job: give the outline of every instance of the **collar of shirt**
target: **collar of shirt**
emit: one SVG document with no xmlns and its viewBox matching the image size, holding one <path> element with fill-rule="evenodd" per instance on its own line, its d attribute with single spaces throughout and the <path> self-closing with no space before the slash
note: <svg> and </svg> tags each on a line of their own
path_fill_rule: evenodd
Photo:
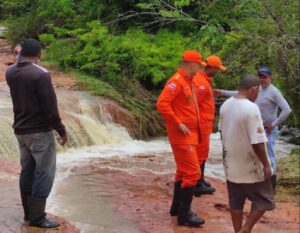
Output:
<svg viewBox="0 0 300 233">
<path fill-rule="evenodd" d="M 188 77 L 188 76 L 184 69 L 182 68 L 178 68 L 177 72 L 180 73 L 186 80 Z"/>
<path fill-rule="evenodd" d="M 209 83 L 211 87 L 212 85 L 211 77 L 210 77 L 202 70 L 200 70 L 199 72 Z"/>
<path fill-rule="evenodd" d="M 190 84 L 191 84 L 193 80 L 191 77 L 190 79 L 188 75 L 182 68 L 178 68 L 177 72 Z"/>
<path fill-rule="evenodd" d="M 30 65 L 33 63 L 31 62 L 19 62 L 18 64 L 17 62 L 17 67 L 23 67 L 29 65 Z"/>
</svg>

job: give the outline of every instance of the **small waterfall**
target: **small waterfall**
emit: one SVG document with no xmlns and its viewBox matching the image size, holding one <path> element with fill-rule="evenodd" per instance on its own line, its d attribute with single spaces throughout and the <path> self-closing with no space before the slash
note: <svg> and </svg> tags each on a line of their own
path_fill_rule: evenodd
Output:
<svg viewBox="0 0 300 233">
<path fill-rule="evenodd" d="M 13 119 L 12 105 L 8 91 L 7 87 L 1 85 L 0 88 L 0 157 L 9 158 L 14 158 L 18 157 L 19 152 L 18 148 L 18 144 L 15 136 L 12 129 Z"/>
<path fill-rule="evenodd" d="M 10 118 L 0 116 L 0 157 L 10 158 L 14 158 L 18 155 L 19 151 L 18 150 L 18 146 L 17 141 L 14 135 L 11 131 L 12 131 L 11 124 L 12 126 L 13 120 Z M 0 106 L 0 111 L 2 111 L 2 106 Z"/>
<path fill-rule="evenodd" d="M 84 92 L 65 90 L 57 90 L 56 92 L 59 105 L 59 108 L 62 119 L 67 129 L 69 139 L 66 147 L 58 146 L 58 151 L 62 152 L 70 148 L 77 148 L 95 145 L 110 145 L 123 143 L 132 141 L 132 139 L 125 128 L 113 122 L 111 115 L 106 110 L 106 101 L 104 98 L 92 96 Z M 0 157 L 18 159 L 19 153 L 18 144 L 12 129 L 13 119 L 13 113 L 11 100 L 8 87 L 3 82 L 0 86 Z"/>
</svg>

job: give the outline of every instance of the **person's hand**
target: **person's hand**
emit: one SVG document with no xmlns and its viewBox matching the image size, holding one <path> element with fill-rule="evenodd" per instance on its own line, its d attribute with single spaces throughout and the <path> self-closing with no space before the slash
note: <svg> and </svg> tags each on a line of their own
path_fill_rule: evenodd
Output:
<svg viewBox="0 0 300 233">
<path fill-rule="evenodd" d="M 178 127 L 181 132 L 186 136 L 190 134 L 189 129 L 182 123 L 180 123 Z"/>
<path fill-rule="evenodd" d="M 222 95 L 222 90 L 220 89 L 214 89 L 213 92 L 214 96 L 216 96 L 217 97 Z"/>
<path fill-rule="evenodd" d="M 267 134 L 271 134 L 273 129 L 273 128 L 272 124 L 265 126 L 265 129 Z"/>
<path fill-rule="evenodd" d="M 269 179 L 272 175 L 272 170 L 270 165 L 267 166 L 263 168 L 263 169 L 265 177 L 265 180 Z"/>
<path fill-rule="evenodd" d="M 63 146 L 67 141 L 68 139 L 67 133 L 66 133 L 62 136 L 61 136 L 58 142 L 59 144 Z"/>
</svg>

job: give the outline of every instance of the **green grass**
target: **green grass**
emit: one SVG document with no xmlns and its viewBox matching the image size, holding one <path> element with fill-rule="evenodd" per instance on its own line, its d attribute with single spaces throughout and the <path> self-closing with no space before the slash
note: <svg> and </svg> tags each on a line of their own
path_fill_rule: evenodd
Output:
<svg viewBox="0 0 300 233">
<path fill-rule="evenodd" d="M 295 149 L 286 157 L 278 160 L 278 178 L 277 199 L 280 200 L 288 201 L 291 200 L 298 200 L 299 202 L 300 188 L 300 149 L 298 148 L 296 149 Z"/>
<path fill-rule="evenodd" d="M 7 20 L 1 19 L 0 21 L 0 25 L 3 26 L 7 26 L 8 23 Z"/>
<path fill-rule="evenodd" d="M 104 82 L 97 78 L 92 76 L 90 76 L 72 69 L 67 70 L 67 69 L 62 70 L 57 63 L 56 63 L 52 61 L 43 61 L 43 65 L 44 64 L 51 69 L 58 70 L 62 71 L 68 74 L 71 78 L 75 80 L 78 85 L 80 90 L 86 91 L 94 95 L 106 97 L 113 100 L 117 102 L 122 106 L 126 105 L 126 104 L 123 97 L 113 86 L 106 82 Z"/>
<path fill-rule="evenodd" d="M 122 105 L 124 105 L 124 100 L 122 95 L 118 92 L 109 84 L 98 79 L 94 77 L 73 71 L 69 73 L 77 82 L 80 88 L 81 89 L 86 91 L 94 95 L 102 96 L 107 97 L 111 99 L 116 101 Z"/>
</svg>

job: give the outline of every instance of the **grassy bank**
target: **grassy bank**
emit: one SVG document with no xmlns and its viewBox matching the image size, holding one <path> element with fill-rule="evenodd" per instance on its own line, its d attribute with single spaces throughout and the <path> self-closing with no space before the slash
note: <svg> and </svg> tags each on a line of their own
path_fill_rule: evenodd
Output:
<svg viewBox="0 0 300 233">
<path fill-rule="evenodd" d="M 287 201 L 298 201 L 299 203 L 300 187 L 300 149 L 298 148 L 299 149 L 294 149 L 291 153 L 291 154 L 286 157 L 279 160 L 278 163 L 278 179 L 277 198 L 278 200 Z"/>
<path fill-rule="evenodd" d="M 134 117 L 137 124 L 135 129 L 133 129 L 134 135 L 135 137 L 140 139 L 158 136 L 164 135 L 164 128 L 163 123 L 157 111 L 155 106 L 156 100 L 156 96 L 146 90 L 137 82 L 124 82 L 124 80 L 120 80 L 120 85 L 114 87 L 107 82 L 105 82 L 96 77 L 79 72 L 71 69 L 67 70 L 62 70 L 69 74 L 77 83 L 80 89 L 81 90 L 86 91 L 94 95 L 106 97 L 117 102 L 121 106 L 127 109 L 131 112 Z M 48 67 L 52 69 L 59 70 L 63 69 L 53 62 L 49 61 L 42 62 Z"/>
</svg>

